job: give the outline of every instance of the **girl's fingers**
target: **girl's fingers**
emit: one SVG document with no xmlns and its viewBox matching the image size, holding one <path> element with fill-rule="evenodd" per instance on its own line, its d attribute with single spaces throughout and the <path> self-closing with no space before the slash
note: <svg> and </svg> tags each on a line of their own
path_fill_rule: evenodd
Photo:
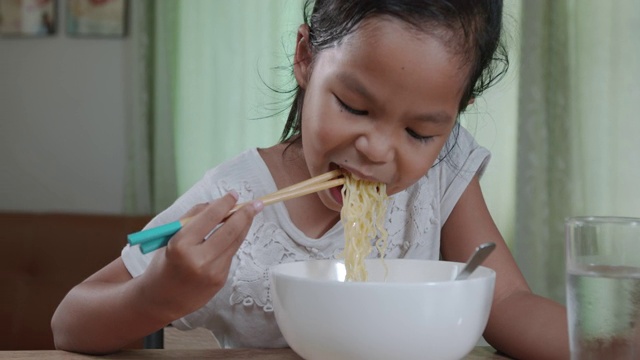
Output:
<svg viewBox="0 0 640 360">
<path fill-rule="evenodd" d="M 179 241 L 192 244 L 200 244 L 204 239 L 214 228 L 220 224 L 227 214 L 233 207 L 236 204 L 238 196 L 235 192 L 230 192 L 224 196 L 211 202 L 195 215 L 189 221 L 178 234 L 182 238 L 186 238 Z"/>
<path fill-rule="evenodd" d="M 202 203 L 198 204 L 193 207 L 185 214 L 179 219 L 181 220 L 193 217 L 205 209 L 209 204 L 208 202 L 206 203 Z"/>
<path fill-rule="evenodd" d="M 213 234 L 202 246 L 206 246 L 205 252 L 212 254 L 222 254 L 229 250 L 233 253 L 237 250 L 242 242 L 245 238 L 254 218 L 262 209 L 264 205 L 261 201 L 253 201 L 255 202 L 242 207 L 229 217 Z"/>
</svg>

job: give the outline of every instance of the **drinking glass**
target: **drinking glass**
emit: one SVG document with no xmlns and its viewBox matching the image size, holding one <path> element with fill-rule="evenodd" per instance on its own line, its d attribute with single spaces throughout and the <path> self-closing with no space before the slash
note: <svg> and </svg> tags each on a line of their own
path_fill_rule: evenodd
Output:
<svg viewBox="0 0 640 360">
<path fill-rule="evenodd" d="M 566 241 L 567 308 L 571 356 L 571 360 L 612 359 L 640 359 L 640 219 L 619 217 L 573 217 L 565 220 Z"/>
</svg>

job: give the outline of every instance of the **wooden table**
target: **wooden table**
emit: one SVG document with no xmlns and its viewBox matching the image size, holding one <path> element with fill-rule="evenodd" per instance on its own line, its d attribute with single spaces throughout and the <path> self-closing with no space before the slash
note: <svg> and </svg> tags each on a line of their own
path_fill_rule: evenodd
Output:
<svg viewBox="0 0 640 360">
<path fill-rule="evenodd" d="M 0 351 L 0 359 L 41 359 L 64 360 L 91 359 L 138 359 L 142 360 L 147 359 L 202 359 L 213 360 L 220 359 L 243 360 L 301 360 L 301 358 L 290 349 L 215 349 L 193 350 L 126 350 L 114 354 L 103 356 L 92 356 L 77 354 L 56 350 L 11 351 Z M 494 350 L 488 347 L 476 347 L 464 360 L 492 360 L 509 359 L 509 358 L 496 354 Z"/>
</svg>

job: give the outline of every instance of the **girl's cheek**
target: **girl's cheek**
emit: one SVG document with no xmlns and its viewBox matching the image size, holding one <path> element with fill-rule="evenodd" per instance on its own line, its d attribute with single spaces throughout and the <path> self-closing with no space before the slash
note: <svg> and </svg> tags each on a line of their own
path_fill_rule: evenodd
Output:
<svg viewBox="0 0 640 360">
<path fill-rule="evenodd" d="M 322 141 L 330 141 L 343 129 L 338 122 L 333 119 L 331 114 L 327 113 L 315 119 L 311 122 L 308 125 L 313 134 L 313 136 Z"/>
</svg>

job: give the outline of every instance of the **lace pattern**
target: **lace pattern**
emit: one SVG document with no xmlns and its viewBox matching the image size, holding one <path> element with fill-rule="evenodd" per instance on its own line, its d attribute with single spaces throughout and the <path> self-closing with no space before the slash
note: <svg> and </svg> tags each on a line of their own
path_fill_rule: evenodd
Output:
<svg viewBox="0 0 640 360">
<path fill-rule="evenodd" d="M 230 299 L 230 305 L 241 303 L 246 306 L 258 305 L 266 312 L 273 312 L 270 290 L 269 268 L 276 264 L 313 259 L 320 259 L 335 258 L 336 253 L 326 254 L 315 248 L 300 245 L 294 242 L 276 223 L 260 221 L 252 229 L 249 235 L 236 254 L 237 266 L 232 278 L 232 291 Z"/>
</svg>

